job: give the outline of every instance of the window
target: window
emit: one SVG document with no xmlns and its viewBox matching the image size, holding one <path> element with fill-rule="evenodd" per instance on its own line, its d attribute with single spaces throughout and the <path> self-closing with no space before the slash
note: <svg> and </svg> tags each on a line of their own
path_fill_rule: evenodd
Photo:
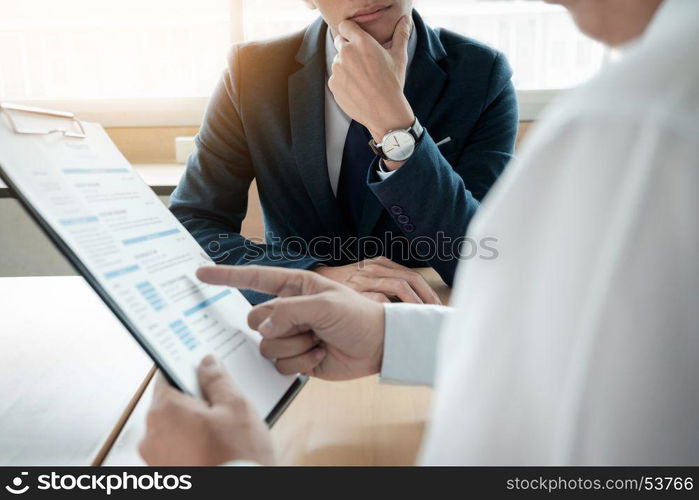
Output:
<svg viewBox="0 0 699 500">
<path fill-rule="evenodd" d="M 605 59 L 605 50 L 602 45 L 580 34 L 565 8 L 544 3 L 524 0 L 483 2 L 463 0 L 418 0 L 417 5 L 430 25 L 443 27 L 485 42 L 505 53 L 514 70 L 514 82 L 517 88 L 522 90 L 561 89 L 572 87 L 588 79 L 599 71 Z"/>
<path fill-rule="evenodd" d="M 4 1 L 0 21 L 0 99 L 56 99 L 153 98 L 206 96 L 221 72 L 227 50 L 232 40 L 231 0 L 130 0 L 107 1 L 81 0 L 15 0 Z"/>
<path fill-rule="evenodd" d="M 318 16 L 300 0 L 64 0 L 4 0 L 0 20 L 0 99 L 71 109 L 88 119 L 97 119 L 108 125 L 196 125 L 200 120 L 207 98 L 224 68 L 227 50 L 234 41 L 266 38 L 301 29 Z M 515 71 L 514 80 L 525 108 L 532 95 L 548 99 L 547 89 L 562 89 L 578 84 L 596 73 L 604 63 L 607 55 L 603 47 L 579 34 L 562 8 L 528 0 L 495 1 L 463 0 L 416 0 L 416 6 L 429 24 L 444 27 L 484 41 L 506 53 Z M 538 108 L 534 105 L 524 116 L 535 114 Z"/>
<path fill-rule="evenodd" d="M 603 46 L 580 34 L 564 8 L 539 1 L 522 0 L 500 1 L 456 0 L 416 0 L 415 5 L 428 24 L 446 28 L 464 35 L 483 41 L 505 53 L 514 69 L 514 83 L 520 90 L 564 89 L 579 84 L 598 72 L 605 60 L 606 52 Z M 300 29 L 317 18 L 317 13 L 300 7 L 301 0 L 245 0 L 244 5 L 245 16 L 244 31 L 246 39 L 266 38 Z"/>
<path fill-rule="evenodd" d="M 243 0 L 243 30 L 245 40 L 265 39 L 300 30 L 318 18 L 318 12 L 307 7 L 302 0 Z"/>
</svg>

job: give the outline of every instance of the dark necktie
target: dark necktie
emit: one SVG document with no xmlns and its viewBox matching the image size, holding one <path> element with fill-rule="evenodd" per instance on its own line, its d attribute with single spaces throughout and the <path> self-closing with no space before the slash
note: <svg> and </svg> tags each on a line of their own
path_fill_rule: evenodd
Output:
<svg viewBox="0 0 699 500">
<path fill-rule="evenodd" d="M 368 170 L 374 159 L 375 155 L 368 144 L 371 139 L 371 135 L 365 127 L 357 122 L 352 121 L 346 139 L 337 191 L 337 199 L 346 221 L 350 227 L 356 234 L 358 230 L 366 197 L 369 191 L 367 183 Z"/>
</svg>

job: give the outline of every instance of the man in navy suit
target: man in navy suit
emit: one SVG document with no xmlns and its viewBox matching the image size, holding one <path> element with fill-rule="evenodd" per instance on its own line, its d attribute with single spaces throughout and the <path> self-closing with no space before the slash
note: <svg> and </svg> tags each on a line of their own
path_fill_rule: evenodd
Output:
<svg viewBox="0 0 699 500">
<path fill-rule="evenodd" d="M 438 303 L 439 299 L 422 277 L 410 268 L 431 266 L 451 285 L 460 255 L 494 258 L 497 242 L 466 242 L 463 236 L 480 203 L 512 156 L 517 130 L 517 105 L 509 65 L 502 54 L 478 42 L 447 31 L 430 29 L 413 9 L 411 0 L 306 0 L 323 16 L 301 33 L 274 40 L 235 45 L 230 54 L 228 68 L 213 95 L 185 175 L 172 197 L 171 210 L 218 263 L 233 265 L 257 264 L 313 270 L 378 300 L 398 299 L 405 302 Z M 265 218 L 265 242 L 252 242 L 239 234 L 246 213 L 248 189 L 255 178 Z M 246 297 L 255 304 L 270 297 L 246 290 Z"/>
</svg>

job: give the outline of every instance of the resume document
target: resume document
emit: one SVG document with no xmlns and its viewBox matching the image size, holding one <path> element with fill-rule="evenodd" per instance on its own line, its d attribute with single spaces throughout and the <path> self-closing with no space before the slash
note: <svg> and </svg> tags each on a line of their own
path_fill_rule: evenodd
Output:
<svg viewBox="0 0 699 500">
<path fill-rule="evenodd" d="M 263 417 L 268 416 L 293 386 L 300 384 L 296 377 L 282 376 L 259 352 L 259 335 L 247 327 L 246 319 L 250 306 L 237 290 L 203 284 L 194 275 L 201 265 L 212 265 L 211 259 L 134 170 L 99 125 L 83 123 L 87 138 L 70 138 L 58 133 L 30 135 L 16 133 L 5 116 L 0 112 L 0 168 L 4 178 L 48 233 L 59 245 L 146 350 L 179 388 L 194 395 L 200 395 L 195 369 L 206 354 L 215 354 Z M 94 325 L 94 335 L 100 335 L 100 325 Z"/>
</svg>

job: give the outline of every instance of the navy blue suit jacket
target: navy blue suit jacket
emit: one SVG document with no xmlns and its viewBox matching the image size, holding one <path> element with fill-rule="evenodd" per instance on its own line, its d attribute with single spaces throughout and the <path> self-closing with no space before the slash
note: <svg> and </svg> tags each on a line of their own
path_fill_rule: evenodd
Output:
<svg viewBox="0 0 699 500">
<path fill-rule="evenodd" d="M 383 254 L 406 267 L 433 267 L 450 286 L 459 260 L 455 242 L 462 239 L 479 204 L 511 158 L 517 133 L 518 114 L 510 67 L 502 54 L 478 42 L 445 30 L 430 29 L 415 11 L 414 16 L 418 38 L 415 56 L 408 72 L 405 95 L 426 131 L 413 156 L 388 180 L 377 179 L 378 160 L 369 168 L 368 193 L 357 234 L 351 233 L 332 190 L 327 169 L 324 115 L 326 73 L 325 40 L 327 25 L 320 19 L 300 33 L 275 40 L 234 45 L 227 68 L 211 99 L 184 176 L 172 197 L 171 210 L 217 263 L 233 265 L 259 264 L 308 269 L 322 264 L 341 265 Z M 265 218 L 265 242 L 245 240 L 239 233 L 247 209 L 248 189 L 255 178 Z M 247 298 L 255 304 L 270 297 L 246 291 Z M 452 139 L 440 147 L 436 143 L 448 138 Z"/>
</svg>

